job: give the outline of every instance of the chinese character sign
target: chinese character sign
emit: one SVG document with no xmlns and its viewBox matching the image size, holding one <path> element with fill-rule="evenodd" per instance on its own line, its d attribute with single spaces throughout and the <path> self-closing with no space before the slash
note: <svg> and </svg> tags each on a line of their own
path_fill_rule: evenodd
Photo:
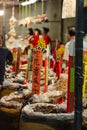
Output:
<svg viewBox="0 0 87 130">
<path fill-rule="evenodd" d="M 33 59 L 32 72 L 32 92 L 35 94 L 39 94 L 40 92 L 40 74 L 42 63 L 42 51 L 40 50 L 34 50 L 33 53 Z"/>
</svg>

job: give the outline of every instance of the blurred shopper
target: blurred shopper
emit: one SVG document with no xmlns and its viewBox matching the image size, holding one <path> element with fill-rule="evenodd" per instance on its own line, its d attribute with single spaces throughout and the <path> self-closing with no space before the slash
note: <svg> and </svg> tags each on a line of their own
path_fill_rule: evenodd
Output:
<svg viewBox="0 0 87 130">
<path fill-rule="evenodd" d="M 41 30 L 42 37 L 46 44 L 47 45 L 52 43 L 50 36 L 48 35 L 49 29 L 50 28 L 43 27 Z"/>
<path fill-rule="evenodd" d="M 65 71 L 69 70 L 66 68 L 68 67 L 69 55 L 71 56 L 75 56 L 75 46 L 76 32 L 75 27 L 71 27 L 68 31 L 68 36 L 69 42 L 66 43 L 65 48 L 64 57 L 63 55 L 64 65 L 63 63 L 64 67 L 65 69 L 66 67 Z M 87 62 L 87 43 L 85 39 L 86 33 L 83 40 L 83 60 Z"/>
<path fill-rule="evenodd" d="M 8 62 L 12 62 L 13 61 L 13 57 L 11 51 L 4 47 L 2 47 L 2 41 L 3 39 L 1 35 L 0 37 L 0 85 L 2 85 L 4 80 L 5 70 L 5 63 Z"/>
<path fill-rule="evenodd" d="M 34 42 L 33 46 L 36 47 L 38 46 L 38 42 L 41 36 L 41 32 L 40 29 L 36 28 L 35 30 L 34 28 Z"/>
<path fill-rule="evenodd" d="M 52 53 L 54 60 L 55 61 L 53 67 L 54 65 L 54 72 L 56 72 L 56 74 L 58 77 L 59 78 L 60 77 L 60 73 L 62 73 L 62 63 L 64 51 L 65 48 L 62 42 L 57 39 L 56 38 L 55 44 L 55 48 L 52 52 Z"/>
<path fill-rule="evenodd" d="M 29 28 L 28 30 L 27 37 L 29 44 L 33 46 L 34 44 L 34 33 L 32 28 Z"/>
<path fill-rule="evenodd" d="M 57 39 L 56 38 L 55 45 L 55 49 L 52 51 L 53 57 L 56 61 L 58 59 L 62 60 L 64 53 L 65 48 L 62 42 Z"/>
<path fill-rule="evenodd" d="M 71 56 L 75 55 L 75 44 L 76 32 L 75 27 L 70 27 L 68 31 L 68 38 L 70 40 L 66 43 L 65 48 L 64 54 L 63 58 L 65 66 L 64 64 L 64 69 L 68 64 L 69 58 L 69 54 Z"/>
</svg>

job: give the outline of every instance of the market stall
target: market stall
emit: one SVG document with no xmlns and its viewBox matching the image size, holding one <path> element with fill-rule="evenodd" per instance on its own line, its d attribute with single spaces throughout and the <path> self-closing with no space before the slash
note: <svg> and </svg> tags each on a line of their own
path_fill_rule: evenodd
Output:
<svg viewBox="0 0 87 130">
<path fill-rule="evenodd" d="M 74 119 L 74 110 L 75 112 L 74 105 L 74 82 L 75 82 L 74 78 L 75 70 L 73 64 L 74 60 L 74 54 L 72 57 L 72 64 L 69 65 L 70 73 L 67 73 L 67 71 L 62 71 L 61 65 L 62 63 L 62 58 L 61 58 L 64 52 L 64 46 L 63 46 L 57 50 L 56 51 L 57 60 L 56 63 L 56 71 L 54 71 L 54 64 L 51 68 L 50 65 L 52 59 L 55 62 L 55 60 L 51 54 L 50 49 L 50 44 L 46 45 L 44 40 L 43 39 L 39 39 L 38 44 L 36 47 L 29 45 L 27 38 L 22 36 L 17 37 L 15 27 L 16 23 L 19 26 L 31 27 L 32 24 L 41 23 L 46 22 L 47 18 L 46 14 L 43 14 L 43 0 L 42 3 L 42 15 L 31 17 L 27 17 L 17 21 L 15 17 L 14 16 L 14 7 L 12 10 L 12 16 L 9 21 L 10 29 L 9 34 L 9 38 L 6 42 L 6 46 L 12 51 L 15 64 L 13 65 L 7 65 L 6 67 L 5 80 L 2 87 L 0 98 L 0 113 L 7 115 L 7 120 L 10 116 L 13 121 L 14 117 L 18 120 L 14 121 L 18 124 L 14 127 L 14 130 L 16 129 L 17 130 L 20 125 L 20 129 L 24 130 L 22 123 L 23 123 L 23 121 L 25 126 L 27 121 L 31 127 L 29 128 L 32 129 L 31 122 L 35 125 L 35 123 L 39 124 L 37 129 L 40 130 L 43 128 L 43 130 L 47 128 L 54 130 L 54 128 L 57 130 L 58 128 L 65 129 L 62 125 L 66 126 L 66 121 L 68 126 L 69 124 L 71 125 L 67 128 L 70 129 L 72 128 L 72 123 Z M 86 113 L 87 109 L 87 102 L 84 97 L 82 103 L 82 114 L 83 122 L 87 121 L 87 117 Z M 75 12 L 75 8 L 73 12 L 73 13 L 68 15 L 70 18 Z M 24 51 L 26 47 L 28 47 L 27 52 L 25 55 Z M 63 18 L 65 18 L 68 14 L 64 14 Z M 67 90 L 69 94 L 68 98 L 67 96 Z M 6 119 L 4 116 L 2 121 Z M 39 125 L 43 125 L 40 129 Z M 67 88 L 68 83 L 70 83 L 68 87 Z M 7 123 L 11 123 L 11 119 L 10 121 Z M 26 128 L 26 130 L 30 129 L 28 128 Z M 65 12 L 66 8 L 63 11 Z M 9 130 L 13 128 L 11 127 Z M 8 127 L 8 124 L 6 124 L 7 126 Z M 72 8 L 67 8 L 70 9 Z"/>
</svg>

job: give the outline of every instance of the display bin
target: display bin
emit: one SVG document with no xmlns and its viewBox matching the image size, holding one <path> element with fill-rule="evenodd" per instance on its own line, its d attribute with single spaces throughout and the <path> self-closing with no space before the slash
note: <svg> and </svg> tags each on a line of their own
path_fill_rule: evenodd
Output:
<svg viewBox="0 0 87 130">
<path fill-rule="evenodd" d="M 27 115 L 21 115 L 19 127 L 19 130 L 74 130 L 74 119 L 73 114 L 71 114 L 71 118 L 70 119 L 68 118 L 66 118 L 66 116 L 68 117 L 68 115 L 67 115 L 66 114 L 64 119 L 64 115 L 62 116 L 61 114 L 63 113 L 59 114 L 60 118 L 59 119 L 51 117 L 49 118 L 47 117 L 45 118 L 38 116 L 37 117 L 33 115 L 34 116 L 29 115 L 31 116 Z M 87 130 L 87 121 L 84 120 L 82 123 L 82 130 Z"/>
<path fill-rule="evenodd" d="M 20 130 L 74 130 L 74 112 L 70 113 L 68 113 L 64 112 L 64 105 L 62 110 L 62 107 L 58 107 L 57 111 L 55 111 L 56 109 L 55 110 L 55 105 L 48 104 L 44 103 L 36 103 L 34 104 L 29 104 L 25 106 L 22 110 L 20 118 L 20 124 L 19 126 Z M 83 111 L 82 115 L 83 119 L 82 126 L 82 130 L 87 130 L 87 111 L 86 107 Z M 48 109 L 50 106 L 51 108 L 48 111 Z M 50 113 L 50 110 L 54 110 L 52 111 Z M 37 107 L 38 105 L 38 109 Z"/>
<path fill-rule="evenodd" d="M 0 130 L 19 130 L 19 125 L 21 112 L 21 108 L 17 108 L 11 107 L 7 106 L 9 107 L 6 107 L 1 104 L 0 105 Z M 4 88 L 4 90 L 3 88 L 0 94 L 1 99 L 3 96 L 7 96 L 13 92 L 14 92 L 17 90 L 15 89 Z M 24 103 L 22 99 L 19 101 L 22 103 Z"/>
<path fill-rule="evenodd" d="M 19 130 L 19 128 L 20 116 L 21 110 L 20 109 L 18 110 L 19 109 L 14 109 L 2 107 L 0 107 L 0 130 Z"/>
<path fill-rule="evenodd" d="M 34 108 L 35 105 L 27 105 L 22 109 L 20 123 L 20 130 L 26 130 L 24 129 L 29 130 L 73 130 L 73 125 L 74 113 L 68 113 L 70 114 L 64 113 L 50 113 L 36 112 L 32 111 L 32 109 L 30 108 Z M 34 106 L 32 107 L 30 106 Z"/>
<path fill-rule="evenodd" d="M 62 121 L 48 120 L 41 120 L 38 118 L 37 120 L 31 119 L 24 119 L 23 116 L 20 122 L 20 130 L 73 130 L 73 122 L 71 121 L 69 121 L 65 122 L 67 121 Z"/>
</svg>

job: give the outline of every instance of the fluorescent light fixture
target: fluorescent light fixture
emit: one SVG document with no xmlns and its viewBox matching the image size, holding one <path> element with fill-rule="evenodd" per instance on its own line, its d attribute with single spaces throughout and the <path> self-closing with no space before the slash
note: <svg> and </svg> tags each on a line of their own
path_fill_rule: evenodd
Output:
<svg viewBox="0 0 87 130">
<path fill-rule="evenodd" d="M 0 16 L 3 16 L 4 14 L 4 10 L 0 10 Z"/>
<path fill-rule="evenodd" d="M 38 0 L 30 0 L 28 1 L 22 2 L 21 5 L 24 6 L 32 4 L 36 2 Z"/>
</svg>

